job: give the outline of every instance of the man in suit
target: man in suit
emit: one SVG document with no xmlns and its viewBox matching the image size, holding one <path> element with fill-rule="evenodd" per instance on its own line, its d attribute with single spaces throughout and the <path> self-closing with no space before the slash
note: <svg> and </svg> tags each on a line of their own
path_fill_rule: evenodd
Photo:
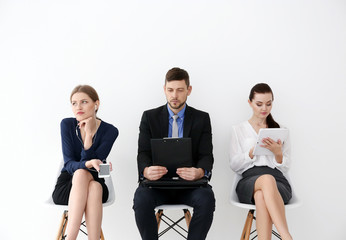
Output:
<svg viewBox="0 0 346 240">
<path fill-rule="evenodd" d="M 140 184 L 135 193 L 133 207 L 135 214 L 136 223 L 143 240 L 149 240 L 158 239 L 157 221 L 156 220 L 154 210 L 156 206 L 164 204 L 185 204 L 194 208 L 193 215 L 189 228 L 188 240 L 201 240 L 205 239 L 212 223 L 215 206 L 215 201 L 214 194 L 210 185 L 203 187 L 188 189 L 161 189 L 149 188 L 140 183 L 145 179 L 152 180 L 157 180 L 164 176 L 167 172 L 166 168 L 162 166 L 154 166 L 152 161 L 151 146 L 150 139 L 155 138 L 159 138 L 172 137 L 173 116 L 177 114 L 178 137 L 186 137 L 191 138 L 192 144 L 193 167 L 178 168 L 177 173 L 180 178 L 190 181 L 198 180 L 204 177 L 210 179 L 213 165 L 212 142 L 212 137 L 210 119 L 208 113 L 197 110 L 187 105 L 186 101 L 192 90 L 189 80 L 189 75 L 185 70 L 178 68 L 173 68 L 167 72 L 165 81 L 164 90 L 167 101 L 165 105 L 154 109 L 148 110 L 143 113 L 139 129 L 138 152 L 137 156 L 139 180 Z"/>
</svg>

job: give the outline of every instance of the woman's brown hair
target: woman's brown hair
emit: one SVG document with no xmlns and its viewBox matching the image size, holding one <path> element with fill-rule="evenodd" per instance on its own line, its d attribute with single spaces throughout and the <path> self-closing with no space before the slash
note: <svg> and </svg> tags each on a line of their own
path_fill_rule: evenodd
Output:
<svg viewBox="0 0 346 240">
<path fill-rule="evenodd" d="M 70 101 L 72 101 L 72 96 L 76 93 L 81 92 L 87 94 L 94 102 L 99 101 L 99 97 L 95 89 L 92 87 L 88 85 L 79 85 L 75 87 L 71 93 L 70 97 Z M 98 109 L 97 107 L 96 112 L 97 114 Z"/>
<path fill-rule="evenodd" d="M 251 89 L 249 97 L 249 100 L 252 101 L 254 97 L 255 93 L 263 93 L 261 94 L 267 93 L 271 93 L 272 97 L 272 100 L 274 100 L 274 96 L 272 90 L 268 84 L 264 83 L 258 83 Z M 273 118 L 271 114 L 269 114 L 266 119 L 266 121 L 268 128 L 280 128 L 280 126 Z"/>
</svg>

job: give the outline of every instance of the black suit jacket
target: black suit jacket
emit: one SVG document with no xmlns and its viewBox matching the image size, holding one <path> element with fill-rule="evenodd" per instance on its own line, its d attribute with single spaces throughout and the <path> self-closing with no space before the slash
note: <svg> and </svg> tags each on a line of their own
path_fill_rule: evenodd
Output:
<svg viewBox="0 0 346 240">
<path fill-rule="evenodd" d="M 206 170 L 211 173 L 214 161 L 212 151 L 213 148 L 212 143 L 212 138 L 210 118 L 208 113 L 200 111 L 188 106 L 186 106 L 184 121 L 184 128 L 183 137 L 189 137 L 192 141 L 192 154 L 194 163 L 194 167 Z M 151 139 L 154 138 L 161 138 L 168 137 L 169 115 L 166 104 L 162 106 L 154 109 L 148 110 L 143 113 L 139 129 L 138 152 L 137 160 L 138 164 L 139 179 L 141 180 L 142 173 L 146 167 L 152 166 Z"/>
</svg>

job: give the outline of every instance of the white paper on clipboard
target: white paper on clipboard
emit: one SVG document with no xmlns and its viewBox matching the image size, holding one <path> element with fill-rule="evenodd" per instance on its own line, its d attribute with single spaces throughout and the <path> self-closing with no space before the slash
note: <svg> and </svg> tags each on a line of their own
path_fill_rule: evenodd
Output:
<svg viewBox="0 0 346 240">
<path fill-rule="evenodd" d="M 274 155 L 271 151 L 267 149 L 260 146 L 261 145 L 263 145 L 262 139 L 268 137 L 274 140 L 274 141 L 278 141 L 280 139 L 282 143 L 284 143 L 288 137 L 289 130 L 285 128 L 263 128 L 259 130 L 258 136 L 255 147 L 253 153 L 253 155 Z"/>
</svg>

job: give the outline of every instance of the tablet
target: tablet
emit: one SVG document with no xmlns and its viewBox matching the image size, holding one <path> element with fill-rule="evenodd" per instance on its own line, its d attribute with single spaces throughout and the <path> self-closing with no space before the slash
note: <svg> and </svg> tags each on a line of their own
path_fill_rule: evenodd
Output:
<svg viewBox="0 0 346 240">
<path fill-rule="evenodd" d="M 271 151 L 265 148 L 260 146 L 261 145 L 263 145 L 262 139 L 268 137 L 274 140 L 274 141 L 278 141 L 280 139 L 282 143 L 284 143 L 288 137 L 288 134 L 289 130 L 285 128 L 263 128 L 259 130 L 258 136 L 255 147 L 253 153 L 253 155 L 274 155 Z"/>
</svg>

